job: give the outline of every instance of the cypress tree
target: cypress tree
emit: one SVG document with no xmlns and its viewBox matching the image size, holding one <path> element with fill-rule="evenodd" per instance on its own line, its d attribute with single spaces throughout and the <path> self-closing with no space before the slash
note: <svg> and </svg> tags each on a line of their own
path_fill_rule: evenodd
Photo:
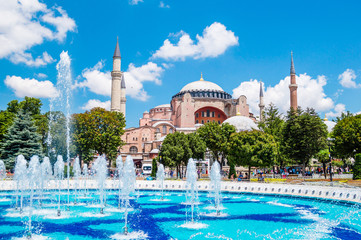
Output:
<svg viewBox="0 0 361 240">
<path fill-rule="evenodd" d="M 150 176 L 154 178 L 156 177 L 157 171 L 157 159 L 155 158 L 153 158 L 152 163 L 152 171 Z"/>
<path fill-rule="evenodd" d="M 41 140 L 41 136 L 37 133 L 37 129 L 32 120 L 30 115 L 22 110 L 20 110 L 17 114 L 13 124 L 5 135 L 1 147 L 1 158 L 4 159 L 5 164 L 8 169 L 12 169 L 15 164 L 15 159 L 18 155 L 22 154 L 27 159 L 34 155 L 41 155 L 42 151 Z"/>
<path fill-rule="evenodd" d="M 236 179 L 237 177 L 236 171 L 235 169 L 235 165 L 231 160 L 230 165 L 230 166 L 228 178 L 231 179 L 232 177 L 233 174 L 233 179 Z"/>
<path fill-rule="evenodd" d="M 355 159 L 355 163 L 353 169 L 353 178 L 354 180 L 361 179 L 361 154 L 356 154 Z"/>
</svg>

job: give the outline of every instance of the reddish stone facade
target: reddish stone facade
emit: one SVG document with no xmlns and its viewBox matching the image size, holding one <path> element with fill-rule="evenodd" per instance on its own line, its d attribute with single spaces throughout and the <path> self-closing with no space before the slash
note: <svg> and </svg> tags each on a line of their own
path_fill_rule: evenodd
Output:
<svg viewBox="0 0 361 240">
<path fill-rule="evenodd" d="M 248 117 L 254 120 L 253 114 L 249 113 L 249 108 L 246 97 L 242 95 L 237 99 L 233 99 L 230 94 L 224 92 L 222 88 L 212 82 L 204 81 L 202 77 L 201 80 L 189 83 L 178 93 L 172 97 L 170 104 L 163 104 L 144 112 L 142 117 L 139 121 L 139 127 L 135 128 L 128 128 L 122 138 L 126 144 L 120 149 L 122 156 L 131 155 L 135 161 L 136 164 L 142 162 L 150 162 L 152 158 L 157 157 L 160 146 L 167 134 L 179 131 L 187 133 L 194 132 L 199 125 L 211 122 L 223 123 L 226 119 L 237 114 Z"/>
<path fill-rule="evenodd" d="M 227 119 L 227 117 L 225 113 L 219 109 L 212 107 L 205 107 L 200 109 L 195 112 L 195 124 L 199 124 L 197 123 L 203 124 L 211 122 L 215 122 L 220 124 L 224 122 L 223 121 Z"/>
</svg>

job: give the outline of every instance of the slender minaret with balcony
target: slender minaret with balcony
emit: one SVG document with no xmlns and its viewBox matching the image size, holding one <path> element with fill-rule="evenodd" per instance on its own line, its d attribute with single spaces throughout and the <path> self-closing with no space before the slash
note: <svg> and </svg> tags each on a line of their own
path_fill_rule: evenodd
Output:
<svg viewBox="0 0 361 240">
<path fill-rule="evenodd" d="M 118 40 L 118 37 L 117 40 L 116 46 L 113 57 L 113 69 L 111 73 L 112 78 L 111 95 L 111 111 L 114 111 L 121 112 L 125 115 L 125 85 L 124 81 L 123 74 L 121 71 L 121 58 Z M 124 86 L 124 91 L 123 89 Z"/>
<path fill-rule="evenodd" d="M 297 99 L 297 90 L 298 86 L 296 83 L 296 77 L 294 65 L 293 58 L 293 54 L 291 51 L 291 60 L 290 77 L 290 83 L 289 87 L 290 91 L 290 107 L 295 111 L 297 111 L 298 106 Z"/>
<path fill-rule="evenodd" d="M 258 100 L 260 100 L 259 104 L 260 112 L 260 121 L 263 121 L 264 119 L 264 110 L 265 106 L 264 101 L 264 97 L 262 83 L 260 80 L 260 97 L 259 95 L 260 99 Z"/>
<path fill-rule="evenodd" d="M 122 74 L 121 85 L 121 97 L 120 102 L 121 100 L 120 108 L 120 112 L 123 113 L 123 114 L 125 118 L 126 110 L 126 87 L 124 77 L 124 73 Z"/>
</svg>

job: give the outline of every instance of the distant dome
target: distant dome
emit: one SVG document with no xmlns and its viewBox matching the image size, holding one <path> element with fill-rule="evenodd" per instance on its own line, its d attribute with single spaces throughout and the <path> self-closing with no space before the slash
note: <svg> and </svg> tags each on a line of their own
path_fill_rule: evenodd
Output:
<svg viewBox="0 0 361 240">
<path fill-rule="evenodd" d="M 161 104 L 163 105 L 159 105 L 153 108 L 170 108 L 171 107 L 170 104 Z"/>
<path fill-rule="evenodd" d="M 225 120 L 223 123 L 227 123 L 234 126 L 236 128 L 237 132 L 246 131 L 250 131 L 254 129 L 255 130 L 259 130 L 259 129 L 253 120 L 247 117 L 243 116 L 234 116 Z"/>
<path fill-rule="evenodd" d="M 149 152 L 152 153 L 157 153 L 155 154 L 159 153 L 159 149 L 153 149 Z"/>
<path fill-rule="evenodd" d="M 335 122 L 331 121 L 324 121 L 324 122 L 327 126 L 328 131 L 329 133 L 332 132 L 333 129 L 336 124 Z"/>
<path fill-rule="evenodd" d="M 219 91 L 223 92 L 224 90 L 218 85 L 212 82 L 201 80 L 197 81 L 195 81 L 188 84 L 183 87 L 180 92 L 193 91 L 210 91 L 208 90 L 215 91 Z"/>
</svg>

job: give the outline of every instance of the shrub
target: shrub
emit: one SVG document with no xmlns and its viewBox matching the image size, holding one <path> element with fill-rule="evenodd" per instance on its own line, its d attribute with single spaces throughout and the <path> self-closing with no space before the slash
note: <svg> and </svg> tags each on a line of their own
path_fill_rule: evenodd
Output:
<svg viewBox="0 0 361 240">
<path fill-rule="evenodd" d="M 236 179 L 237 178 L 236 169 L 235 171 L 235 166 L 231 161 L 230 164 L 229 175 L 228 177 L 230 180 L 233 174 L 233 179 Z"/>
<path fill-rule="evenodd" d="M 355 161 L 355 163 L 353 167 L 353 178 L 354 180 L 361 179 L 361 154 L 356 154 Z"/>
</svg>

